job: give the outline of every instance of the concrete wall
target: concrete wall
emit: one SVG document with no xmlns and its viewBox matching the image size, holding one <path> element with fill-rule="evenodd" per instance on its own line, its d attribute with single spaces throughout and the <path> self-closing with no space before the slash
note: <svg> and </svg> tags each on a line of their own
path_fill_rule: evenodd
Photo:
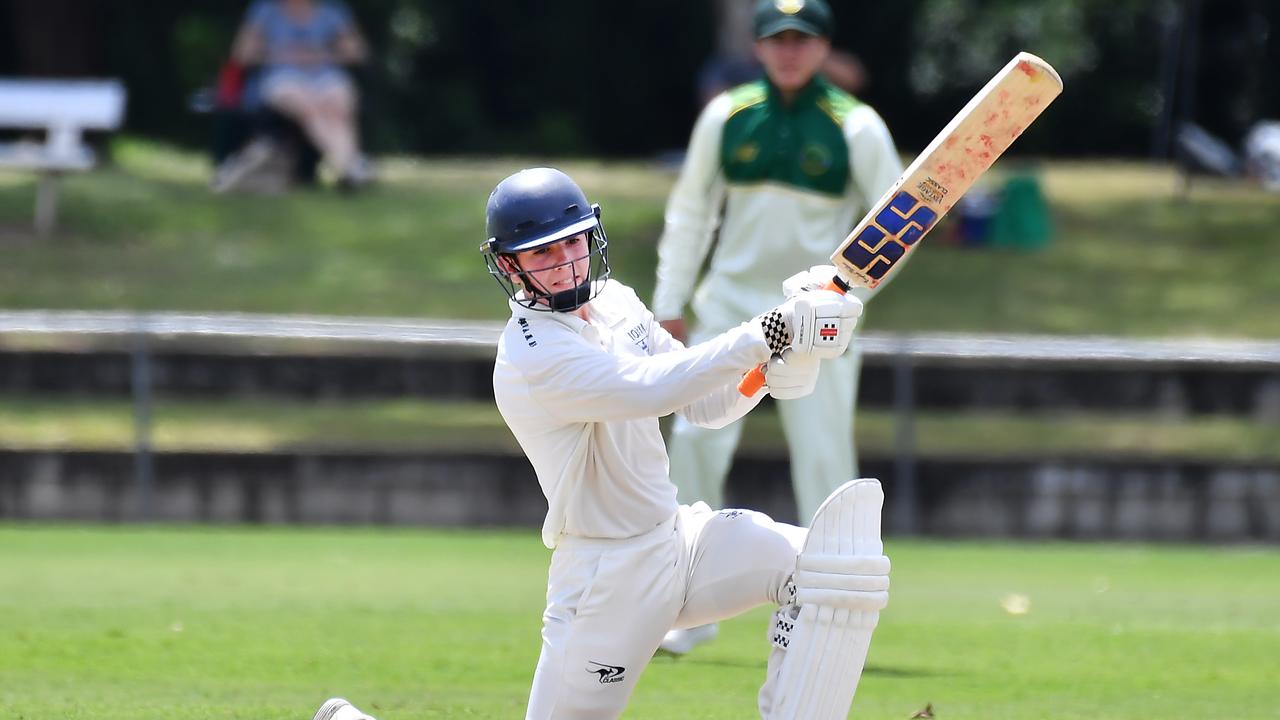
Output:
<svg viewBox="0 0 1280 720">
<path fill-rule="evenodd" d="M 1003 461 L 942 460 L 919 463 L 916 469 L 918 489 L 917 525 L 924 534 L 940 536 L 1251 542 L 1280 542 L 1280 468 L 1248 465 L 1130 462 L 1117 460 Z M 151 519 L 163 522 L 377 524 L 440 526 L 539 526 L 546 504 L 523 457 L 466 455 L 292 454 L 227 455 L 190 453 L 156 455 Z M 143 501 L 133 479 L 133 458 L 130 454 L 85 452 L 4 452 L 0 454 L 0 519 L 119 522 L 140 519 Z M 785 461 L 738 459 L 732 471 L 728 504 L 762 509 L 780 520 L 796 521 Z M 894 533 L 895 486 L 891 461 L 869 457 L 862 462 L 865 474 L 884 478 L 886 493 L 886 533 Z"/>
<path fill-rule="evenodd" d="M 1042 409 L 1097 411 L 1155 412 L 1167 417 L 1210 413 L 1235 415 L 1267 422 L 1280 422 L 1280 372 L 1275 367 L 1243 363 L 1218 365 L 1183 363 L 1066 363 L 999 360 L 944 360 L 935 358 L 911 362 L 916 406 L 938 409 Z M 378 355 L 225 354 L 154 349 L 149 359 L 154 394 L 162 396 L 190 398 L 265 397 L 318 398 L 421 397 L 486 400 L 492 399 L 492 357 L 453 356 L 433 348 Z M 0 393 L 127 397 L 131 391 L 131 356 L 125 351 L 94 350 L 90 352 L 0 351 Z M 859 402 L 862 407 L 885 407 L 894 403 L 894 356 L 870 353 L 865 357 Z"/>
</svg>

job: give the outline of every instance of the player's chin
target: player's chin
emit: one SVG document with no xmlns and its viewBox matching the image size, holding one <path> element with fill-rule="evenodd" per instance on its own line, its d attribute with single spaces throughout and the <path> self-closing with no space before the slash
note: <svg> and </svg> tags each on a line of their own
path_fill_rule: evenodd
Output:
<svg viewBox="0 0 1280 720">
<path fill-rule="evenodd" d="M 797 91 L 803 88 L 808 82 L 812 76 L 799 69 L 784 69 L 779 71 L 774 79 L 774 83 L 780 90 L 787 91 Z"/>
</svg>

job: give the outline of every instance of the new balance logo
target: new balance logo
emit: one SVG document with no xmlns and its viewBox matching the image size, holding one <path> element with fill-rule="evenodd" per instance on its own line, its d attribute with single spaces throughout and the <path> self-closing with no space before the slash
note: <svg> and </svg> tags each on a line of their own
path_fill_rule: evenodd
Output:
<svg viewBox="0 0 1280 720">
<path fill-rule="evenodd" d="M 606 684 L 620 682 L 624 680 L 624 676 L 625 668 L 621 666 L 615 666 L 589 661 L 586 671 L 598 675 L 600 684 Z"/>
</svg>

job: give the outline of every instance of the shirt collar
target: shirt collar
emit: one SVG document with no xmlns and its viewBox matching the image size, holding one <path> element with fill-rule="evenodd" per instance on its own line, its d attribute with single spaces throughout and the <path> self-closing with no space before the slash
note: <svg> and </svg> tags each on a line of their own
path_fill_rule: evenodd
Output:
<svg viewBox="0 0 1280 720">
<path fill-rule="evenodd" d="M 590 324 L 573 313 L 567 312 L 552 312 L 530 309 L 516 300 L 508 300 L 514 317 L 534 321 L 551 320 L 565 325 L 579 334 Z M 608 327 L 614 327 L 626 319 L 625 314 L 617 311 L 604 299 L 608 294 L 607 286 L 600 290 L 586 306 L 590 317 Z"/>
<path fill-rule="evenodd" d="M 825 81 L 820 74 L 815 74 L 808 84 L 799 90 L 790 106 L 784 105 L 780 91 L 765 74 L 764 80 L 769 100 L 778 106 L 790 109 L 796 109 L 813 102 L 825 85 Z"/>
<path fill-rule="evenodd" d="M 576 314 L 564 312 L 552 312 L 532 309 L 514 300 L 509 300 L 513 318 L 521 318 L 535 322 L 549 321 L 558 322 L 565 325 L 578 334 L 589 324 L 580 318 Z"/>
</svg>

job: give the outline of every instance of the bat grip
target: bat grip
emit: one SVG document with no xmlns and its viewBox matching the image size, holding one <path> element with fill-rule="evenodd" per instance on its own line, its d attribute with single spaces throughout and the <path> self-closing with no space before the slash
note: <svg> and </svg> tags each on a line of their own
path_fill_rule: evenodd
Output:
<svg viewBox="0 0 1280 720">
<path fill-rule="evenodd" d="M 765 384 L 764 364 L 761 364 L 745 373 L 738 385 L 738 391 L 745 397 L 753 397 Z M 823 289 L 846 294 L 850 286 L 843 281 L 839 276 L 834 276 Z"/>
<path fill-rule="evenodd" d="M 764 363 L 744 373 L 738 385 L 738 391 L 745 397 L 751 397 L 765 385 Z"/>
</svg>

